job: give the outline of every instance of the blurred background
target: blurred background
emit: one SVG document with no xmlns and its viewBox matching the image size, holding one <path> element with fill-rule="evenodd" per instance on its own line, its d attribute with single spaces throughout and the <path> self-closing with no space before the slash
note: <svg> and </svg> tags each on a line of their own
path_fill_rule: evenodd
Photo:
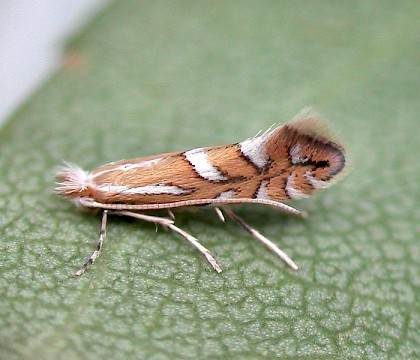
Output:
<svg viewBox="0 0 420 360">
<path fill-rule="evenodd" d="M 65 40 L 80 29 L 88 19 L 106 4 L 108 0 L 2 0 L 0 4 L 0 123 L 4 121 L 33 91 L 55 71 L 61 62 Z"/>
</svg>

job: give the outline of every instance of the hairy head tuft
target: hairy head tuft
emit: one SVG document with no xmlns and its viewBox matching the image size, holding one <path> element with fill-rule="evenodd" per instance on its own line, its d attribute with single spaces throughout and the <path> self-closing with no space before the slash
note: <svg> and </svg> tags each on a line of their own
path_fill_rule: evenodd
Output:
<svg viewBox="0 0 420 360">
<path fill-rule="evenodd" d="M 64 166 L 57 168 L 56 178 L 57 180 L 56 185 L 55 192 L 62 197 L 70 199 L 85 196 L 89 187 L 90 173 L 82 169 L 76 165 L 69 163 L 65 163 Z"/>
</svg>

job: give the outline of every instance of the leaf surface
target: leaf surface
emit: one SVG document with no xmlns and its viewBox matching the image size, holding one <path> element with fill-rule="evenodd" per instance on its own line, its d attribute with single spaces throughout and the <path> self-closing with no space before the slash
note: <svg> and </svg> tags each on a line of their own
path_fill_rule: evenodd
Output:
<svg viewBox="0 0 420 360">
<path fill-rule="evenodd" d="M 150 2 L 120 1 L 108 8 L 68 46 L 69 62 L 0 129 L 1 172 L 0 191 L 0 355 L 4 359 L 117 359 L 338 358 L 418 358 L 420 333 L 419 202 L 418 138 L 419 134 L 418 5 L 415 1 L 387 2 L 236 2 Z M 314 104 L 341 134 L 353 161 L 348 175 L 342 182 L 312 198 L 291 204 L 310 214 L 304 221 L 263 207 L 243 206 L 237 212 L 294 258 L 300 267 L 296 273 L 230 221 L 222 225 L 211 210 L 177 213 L 177 225 L 198 237 L 214 254 L 224 271 L 217 275 L 196 250 L 174 234 L 129 219 L 109 217 L 108 235 L 101 257 L 81 279 L 73 275 L 96 245 L 100 215 L 80 212 L 53 194 L 54 169 L 64 159 L 90 169 L 114 160 L 240 141 L 275 123 L 285 123 L 304 106 Z"/>
</svg>

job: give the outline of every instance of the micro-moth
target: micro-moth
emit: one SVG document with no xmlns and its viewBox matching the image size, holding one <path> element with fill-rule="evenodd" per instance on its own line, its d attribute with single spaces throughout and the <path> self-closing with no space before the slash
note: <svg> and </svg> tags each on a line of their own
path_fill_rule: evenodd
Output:
<svg viewBox="0 0 420 360">
<path fill-rule="evenodd" d="M 344 149 L 327 132 L 315 112 L 308 108 L 300 112 L 290 123 L 270 129 L 264 133 L 235 144 L 194 149 L 183 152 L 163 154 L 149 157 L 118 161 L 100 167 L 90 172 L 85 171 L 75 165 L 67 164 L 58 171 L 56 193 L 82 207 L 102 209 L 102 221 L 100 234 L 96 249 L 76 275 L 82 275 L 99 255 L 106 233 L 107 214 L 112 214 L 132 217 L 159 224 L 176 232 L 185 238 L 203 254 L 217 272 L 222 271 L 214 258 L 206 248 L 200 244 L 196 238 L 174 225 L 175 217 L 170 209 L 202 205 L 212 206 L 222 221 L 224 221 L 223 211 L 281 258 L 296 271 L 297 265 L 273 243 L 247 224 L 230 209 L 229 205 L 248 203 L 268 205 L 276 207 L 288 213 L 302 216 L 301 212 L 281 202 L 284 201 L 305 198 L 317 190 L 330 186 L 342 171 L 345 165 Z M 167 209 L 169 217 L 160 217 L 143 214 L 143 211 Z"/>
</svg>

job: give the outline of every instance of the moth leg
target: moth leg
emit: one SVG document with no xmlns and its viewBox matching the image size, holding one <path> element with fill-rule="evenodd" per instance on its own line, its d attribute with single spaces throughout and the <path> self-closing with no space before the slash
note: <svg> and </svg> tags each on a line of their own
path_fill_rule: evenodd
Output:
<svg viewBox="0 0 420 360">
<path fill-rule="evenodd" d="M 240 225 L 249 233 L 254 237 L 261 242 L 278 256 L 289 265 L 293 269 L 297 271 L 298 267 L 288 255 L 281 250 L 272 242 L 246 223 L 239 217 L 235 214 L 233 212 L 229 207 L 221 207 L 228 215 L 230 217 L 234 220 Z"/>
<path fill-rule="evenodd" d="M 198 239 L 172 224 L 167 227 L 169 228 L 182 236 L 201 252 L 206 258 L 209 263 L 211 264 L 215 271 L 219 273 L 223 271 L 222 270 L 214 258 L 211 254 L 209 250 L 199 243 Z"/>
<path fill-rule="evenodd" d="M 175 216 L 173 212 L 172 213 L 171 209 L 167 209 L 168 214 L 171 219 L 175 221 Z"/>
<path fill-rule="evenodd" d="M 222 270 L 214 258 L 211 254 L 209 250 L 199 243 L 198 239 L 191 235 L 174 225 L 172 220 L 165 218 L 151 216 L 129 211 L 122 210 L 120 211 L 111 212 L 119 215 L 128 216 L 162 225 L 170 229 L 184 237 L 188 241 L 195 247 L 205 256 L 207 260 L 219 274 Z"/>
<path fill-rule="evenodd" d="M 222 212 L 219 207 L 215 207 L 214 209 L 217 215 L 222 222 L 225 222 L 225 218 Z"/>
<path fill-rule="evenodd" d="M 76 273 L 77 276 L 81 276 L 94 262 L 99 255 L 104 241 L 106 237 L 106 230 L 107 218 L 108 210 L 103 210 L 102 217 L 100 232 L 98 242 L 95 250 L 84 264 Z"/>
<path fill-rule="evenodd" d="M 159 224 L 167 227 L 171 224 L 173 224 L 173 220 L 167 218 L 161 217 L 152 216 L 125 210 L 113 210 L 115 211 L 110 211 L 110 214 L 116 215 L 133 217 L 142 220 L 149 222 L 151 222 L 157 225 Z"/>
</svg>

